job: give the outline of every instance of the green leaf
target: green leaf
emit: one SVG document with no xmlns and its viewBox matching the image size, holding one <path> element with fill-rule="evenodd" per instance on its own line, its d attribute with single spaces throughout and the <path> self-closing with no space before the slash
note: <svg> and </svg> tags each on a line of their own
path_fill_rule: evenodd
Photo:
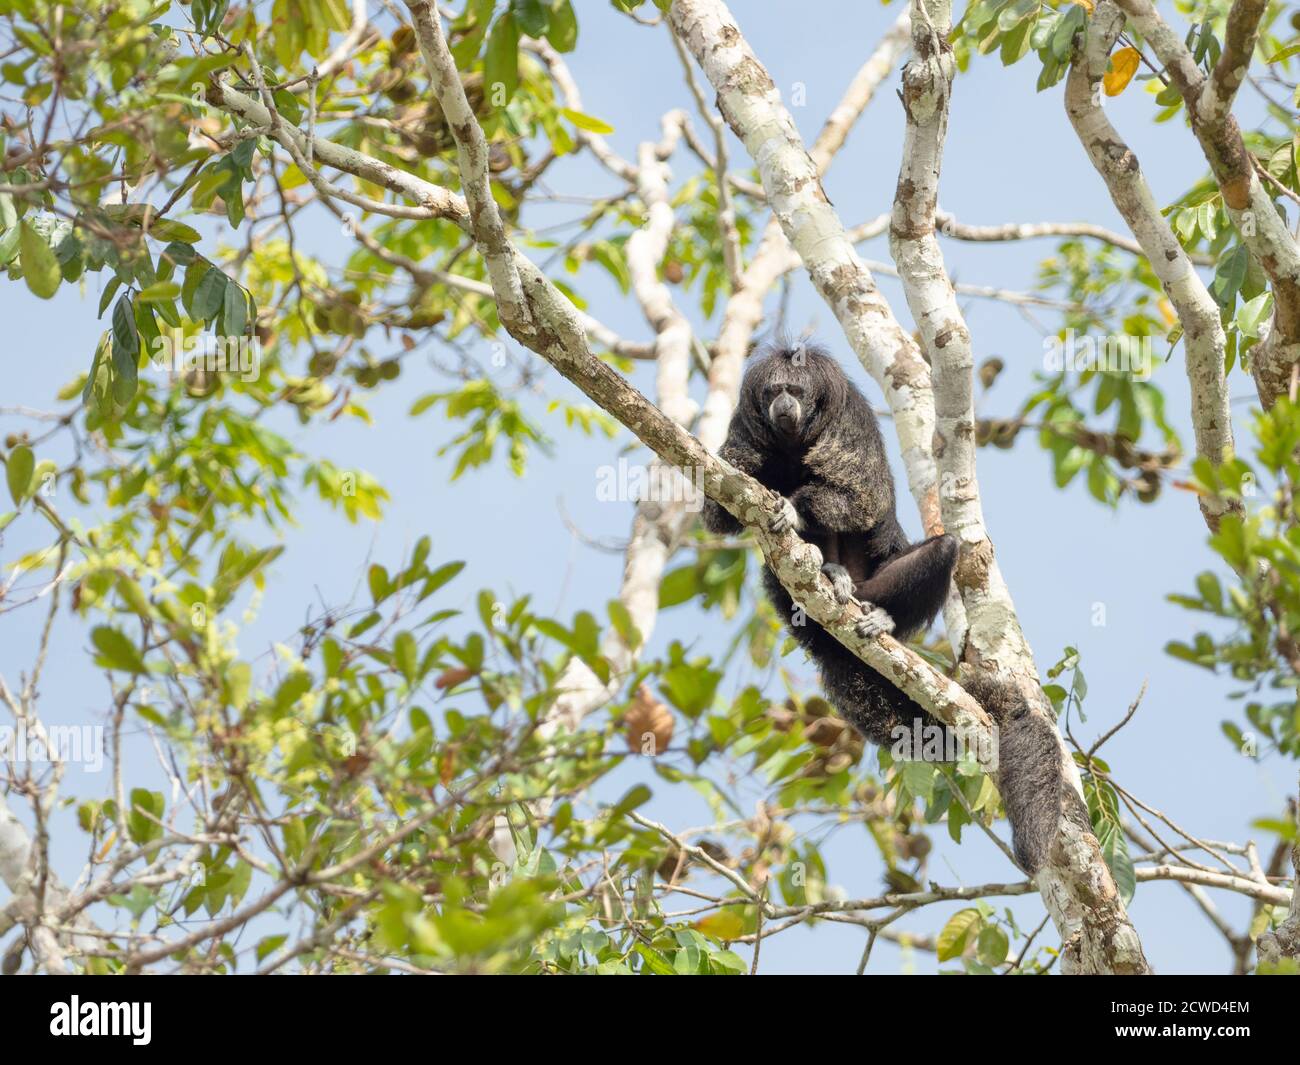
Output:
<svg viewBox="0 0 1300 1065">
<path fill-rule="evenodd" d="M 40 298 L 49 299 L 57 292 L 62 278 L 60 267 L 54 252 L 46 240 L 24 219 L 20 224 L 20 250 L 23 273 L 29 289 Z"/>
<path fill-rule="evenodd" d="M 247 298 L 243 289 L 237 284 L 231 282 L 226 284 L 224 292 L 222 319 L 224 335 L 228 338 L 237 338 L 245 335 L 248 321 L 248 312 Z"/>
<path fill-rule="evenodd" d="M 128 819 L 128 833 L 133 842 L 142 844 L 161 837 L 163 830 L 161 822 L 165 808 L 164 796 L 159 792 L 152 792 L 142 788 L 136 788 L 131 791 L 130 796 L 131 809 Z"/>
<path fill-rule="evenodd" d="M 198 286 L 212 268 L 208 262 L 200 257 L 196 257 L 186 267 L 184 280 L 181 293 L 181 301 L 187 315 L 193 322 L 201 321 L 202 317 L 195 305 Z"/>
<path fill-rule="evenodd" d="M 263 961 L 287 941 L 287 934 L 278 934 L 265 937 L 258 942 L 255 949 L 256 957 L 259 963 Z"/>
<path fill-rule="evenodd" d="M 647 944 L 637 943 L 633 949 L 644 959 L 647 968 L 653 975 L 678 975 L 676 970 L 663 954 Z"/>
<path fill-rule="evenodd" d="M 1136 877 L 1127 842 L 1122 830 L 1117 826 L 1112 826 L 1099 834 L 1099 842 L 1104 858 L 1112 873 L 1118 893 L 1126 906 L 1132 899 L 1136 890 Z"/>
<path fill-rule="evenodd" d="M 994 925 L 985 926 L 980 932 L 977 941 L 977 957 L 983 963 L 991 967 L 1001 965 L 1006 961 L 1009 950 L 1009 940 L 1007 934 L 1001 927 Z"/>
<path fill-rule="evenodd" d="M 385 567 L 377 563 L 371 565 L 368 572 L 368 583 L 373 602 L 377 604 L 387 597 L 393 589 L 390 585 L 387 571 Z"/>
<path fill-rule="evenodd" d="M 610 809 L 608 816 L 610 823 L 616 822 L 626 814 L 649 800 L 652 796 L 651 788 L 644 784 L 636 784 Z"/>
<path fill-rule="evenodd" d="M 638 650 L 643 640 L 643 636 L 634 623 L 630 614 L 625 604 L 619 600 L 611 600 L 608 604 L 608 610 L 612 624 L 628 648 L 634 651 Z"/>
<path fill-rule="evenodd" d="M 202 274 L 193 296 L 191 318 L 211 323 L 223 307 L 227 285 L 226 275 L 219 269 L 212 267 Z"/>
<path fill-rule="evenodd" d="M 485 56 L 484 76 L 488 101 L 494 106 L 502 106 L 510 100 L 518 86 L 518 57 L 519 29 L 512 14 L 507 13 L 497 20 L 490 31 Z"/>
<path fill-rule="evenodd" d="M 1051 54 L 1059 61 L 1066 62 L 1070 59 L 1075 35 L 1083 28 L 1086 16 L 1082 6 L 1072 5 L 1059 21 L 1050 43 Z"/>
<path fill-rule="evenodd" d="M 1029 21 L 1021 21 L 1003 36 L 1000 55 L 1003 66 L 1013 65 L 1026 55 L 1029 50 L 1033 23 Z"/>
<path fill-rule="evenodd" d="M 409 631 L 402 630 L 394 639 L 393 652 L 394 663 L 409 684 L 414 684 L 419 674 L 418 646 L 414 637 Z"/>
<path fill-rule="evenodd" d="M 113 399 L 118 406 L 126 406 L 135 395 L 138 385 L 138 375 L 140 343 L 134 312 L 129 295 L 124 293 L 118 300 L 114 308 L 112 328 Z"/>
<path fill-rule="evenodd" d="M 138 360 L 139 352 L 139 336 L 135 323 L 130 295 L 125 292 L 118 300 L 114 308 L 112 319 L 112 329 L 115 363 L 118 357 Z"/>
<path fill-rule="evenodd" d="M 1236 244 L 1221 255 L 1216 265 L 1214 278 L 1210 286 L 1210 292 L 1222 310 L 1227 310 L 1232 307 L 1246 278 L 1249 265 L 1249 253 L 1244 245 Z"/>
<path fill-rule="evenodd" d="M 10 494 L 15 504 L 20 506 L 30 496 L 33 479 L 34 465 L 34 454 L 28 445 L 18 445 L 11 450 L 6 463 L 6 478 Z"/>
<path fill-rule="evenodd" d="M 140 291 L 137 298 L 141 302 L 163 302 L 175 299 L 181 292 L 180 286 L 173 281 L 162 281 L 153 284 Z"/>
<path fill-rule="evenodd" d="M 98 310 L 97 318 L 102 318 L 105 311 L 112 301 L 114 296 L 121 285 L 121 279 L 114 275 L 107 283 L 100 299 Z"/>
<path fill-rule="evenodd" d="M 660 583 L 659 596 L 659 609 L 665 609 L 688 601 L 700 590 L 696 567 L 688 564 L 667 574 Z"/>
<path fill-rule="evenodd" d="M 937 944 L 937 957 L 940 962 L 947 961 L 960 956 L 966 948 L 969 936 L 983 922 L 978 909 L 970 908 L 958 911 L 948 920 L 939 936 Z"/>
<path fill-rule="evenodd" d="M 421 591 L 421 600 L 446 584 L 462 571 L 466 564 L 462 561 L 456 561 L 445 564 L 437 569 L 426 579 Z"/>
<path fill-rule="evenodd" d="M 535 38 L 543 36 L 549 26 L 550 14 L 545 4 L 540 0 L 510 0 L 510 9 L 518 23 L 520 29 L 524 34 Z"/>
<path fill-rule="evenodd" d="M 546 38 L 561 53 L 571 52 L 576 46 L 578 35 L 578 23 L 570 0 L 557 0 L 552 7 Z"/>
<path fill-rule="evenodd" d="M 1263 324 L 1268 318 L 1272 311 L 1273 297 L 1271 292 L 1263 292 L 1240 307 L 1236 313 L 1235 321 L 1239 329 L 1244 335 L 1254 338 L 1258 338 Z"/>
<path fill-rule="evenodd" d="M 132 642 L 121 631 L 106 625 L 101 625 L 92 630 L 91 641 L 99 653 L 96 657 L 96 664 L 108 669 L 116 669 L 138 674 L 147 672 L 144 662 Z"/>
<path fill-rule="evenodd" d="M 1300 54 L 1300 40 L 1296 40 L 1282 48 L 1272 56 L 1265 61 L 1269 64 L 1273 64 L 1295 55 Z"/>
</svg>

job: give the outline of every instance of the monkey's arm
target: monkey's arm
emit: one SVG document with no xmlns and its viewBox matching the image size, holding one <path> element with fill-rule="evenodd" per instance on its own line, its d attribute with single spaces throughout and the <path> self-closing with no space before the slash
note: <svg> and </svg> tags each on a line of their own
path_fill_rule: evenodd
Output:
<svg viewBox="0 0 1300 1065">
<path fill-rule="evenodd" d="M 838 433 L 819 442 L 808 455 L 809 477 L 790 498 L 799 512 L 824 529 L 841 532 L 867 532 L 894 515 L 895 502 L 892 476 L 888 468 L 882 445 L 878 439 L 850 440 Z"/>
<path fill-rule="evenodd" d="M 737 433 L 733 430 L 718 453 L 719 457 L 744 473 L 757 478 L 763 464 L 763 456 L 747 437 Z M 734 516 L 717 502 L 706 497 L 702 512 L 702 522 L 707 530 L 716 534 L 734 534 L 741 531 L 742 525 Z"/>
<path fill-rule="evenodd" d="M 796 509 L 821 528 L 841 532 L 863 532 L 869 530 L 878 522 L 882 512 L 876 500 L 859 485 L 840 484 L 816 477 L 804 483 L 790 497 Z"/>
</svg>

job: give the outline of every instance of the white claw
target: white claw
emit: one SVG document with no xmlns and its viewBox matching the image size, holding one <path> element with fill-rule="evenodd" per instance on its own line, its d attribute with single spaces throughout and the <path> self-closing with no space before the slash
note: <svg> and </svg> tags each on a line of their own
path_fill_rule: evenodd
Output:
<svg viewBox="0 0 1300 1065">
<path fill-rule="evenodd" d="M 893 632 L 895 626 L 892 618 L 883 608 L 865 602 L 862 606 L 864 613 L 855 624 L 855 631 L 860 638 L 869 639 Z"/>
<path fill-rule="evenodd" d="M 803 527 L 803 521 L 792 503 L 783 497 L 780 511 L 772 521 L 770 527 L 771 531 L 779 534 L 791 529 L 799 532 Z"/>
<path fill-rule="evenodd" d="M 833 563 L 827 563 L 822 568 L 822 573 L 827 577 L 831 584 L 834 596 L 839 603 L 844 604 L 853 599 L 854 589 L 852 577 L 844 567 Z"/>
</svg>

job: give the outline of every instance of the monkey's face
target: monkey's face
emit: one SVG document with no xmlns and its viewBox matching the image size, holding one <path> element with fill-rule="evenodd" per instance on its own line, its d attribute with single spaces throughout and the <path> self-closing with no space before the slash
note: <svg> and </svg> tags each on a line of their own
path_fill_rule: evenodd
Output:
<svg viewBox="0 0 1300 1065">
<path fill-rule="evenodd" d="M 764 399 L 769 423 L 779 435 L 790 440 L 797 440 L 803 435 L 807 418 L 803 387 L 797 384 L 772 382 L 764 389 Z"/>
</svg>

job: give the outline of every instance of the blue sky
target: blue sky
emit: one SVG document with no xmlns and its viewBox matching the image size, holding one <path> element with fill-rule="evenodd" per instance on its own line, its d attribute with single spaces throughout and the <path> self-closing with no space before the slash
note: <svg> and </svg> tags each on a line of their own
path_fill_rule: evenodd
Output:
<svg viewBox="0 0 1300 1065">
<path fill-rule="evenodd" d="M 1118 721 L 1146 679 L 1148 691 L 1136 720 L 1106 747 L 1110 764 L 1126 786 L 1200 836 L 1244 841 L 1253 818 L 1275 815 L 1296 778 L 1294 764 L 1237 757 L 1219 732 L 1219 721 L 1236 714 L 1227 684 L 1163 654 L 1164 643 L 1194 633 L 1197 619 L 1164 600 L 1213 563 L 1193 497 L 1167 490 L 1155 505 L 1105 510 L 1078 485 L 1054 489 L 1048 458 L 1026 433 L 1011 452 L 984 448 L 979 456 L 985 515 L 1025 630 L 1044 671 L 1068 644 L 1079 648 L 1090 688 L 1087 723 L 1075 729 L 1085 743 Z M 450 484 L 451 459 L 435 456 L 454 431 L 436 416 L 406 417 L 412 399 L 444 383 L 434 372 L 409 364 L 398 383 L 371 395 L 374 427 L 347 422 L 302 427 L 287 417 L 277 425 L 305 453 L 369 470 L 393 495 L 384 523 L 355 525 L 305 499 L 255 622 L 240 636 L 243 652 L 256 655 L 292 633 L 321 602 L 343 603 L 362 587 L 369 558 L 392 562 L 427 532 L 438 560 L 467 559 L 469 568 L 442 596 L 471 613 L 478 588 L 534 596 L 538 609 L 562 617 L 584 607 L 598 613 L 617 590 L 622 558 L 587 547 L 566 525 L 565 516 L 589 539 L 619 539 L 627 535 L 631 506 L 597 499 L 597 471 L 630 443 L 627 433 L 612 441 L 569 433 L 541 398 L 527 402 L 555 439 L 554 456 L 533 455 L 525 478 L 513 478 L 500 461 Z M 940 203 L 968 223 L 1086 220 L 1124 229 L 1065 117 L 1060 86 L 1037 94 L 1035 63 L 1006 68 L 984 56 L 957 82 Z M 823 0 L 800 6 L 798 20 L 770 3 L 736 2 L 732 9 L 787 101 L 799 85 L 805 104 L 792 112 L 808 142 L 899 8 Z M 659 116 L 670 107 L 693 107 L 665 30 L 639 27 L 604 4 L 581 4 L 581 38 L 569 61 L 583 92 L 585 110 L 615 125 L 614 147 L 631 158 L 639 141 L 659 138 Z M 49 305 L 37 302 L 20 283 L 0 286 L 0 312 L 14 334 L 0 404 L 50 408 L 55 390 L 88 364 L 99 332 L 94 278 L 84 296 L 66 286 Z M 896 74 L 857 126 L 824 183 L 846 225 L 874 217 L 891 203 L 903 137 Z M 1222 940 L 1177 886 L 1142 885 L 1130 910 L 1154 967 L 1161 972 L 1225 971 L 1230 957 Z M 1137 149 L 1158 203 L 1168 203 L 1203 173 L 1203 162 L 1182 122 L 1152 125 L 1153 103 L 1135 87 L 1107 107 Z M 966 305 L 978 359 L 997 354 L 1007 367 L 980 412 L 1013 414 L 1042 361 L 1042 337 L 1013 308 L 974 299 Z M 106 689 L 85 655 L 85 633 L 67 623 L 58 628 L 40 706 L 48 724 L 104 721 Z M 864 943 L 860 931 L 831 926 L 787 932 L 763 945 L 764 972 L 853 972 Z M 958 281 L 1027 290 L 1051 241 L 969 246 L 948 240 L 943 248 Z M 947 885 L 1017 878 L 1003 856 L 975 833 L 957 853 L 940 829 L 929 875 Z M 841 828 L 828 845 L 835 882 L 850 895 L 871 895 L 881 886 L 879 861 L 861 828 Z M 879 407 L 880 395 L 853 361 L 832 317 L 802 274 L 793 275 L 788 326 L 815 328 Z M 673 638 L 705 651 L 720 650 L 727 636 L 716 619 L 686 605 L 661 614 L 650 651 L 662 651 Z M 580 282 L 595 314 L 624 336 L 646 339 L 650 332 L 634 302 L 593 274 Z M 546 178 L 555 191 L 586 196 L 615 191 L 614 180 L 582 156 L 556 164 Z M 0 615 L 0 669 L 10 681 L 32 660 L 32 614 Z M 663 787 L 645 812 L 677 829 L 709 822 L 709 811 L 693 792 L 667 793 Z M 1186 446 L 1192 443 L 1180 351 L 1155 373 Z M 349 246 L 332 220 L 319 220 L 303 234 L 311 249 L 337 265 Z M 932 971 L 933 956 L 906 957 L 884 943 L 873 956 L 871 972 Z M 44 525 L 26 519 L 11 528 L 0 550 L 6 561 L 43 541 Z M 65 876 L 80 869 L 82 837 L 69 822 L 55 852 Z M 64 794 L 102 793 L 109 780 L 72 770 Z M 584 402 L 575 389 L 547 367 L 539 375 L 546 394 Z M 578 216 L 580 206 L 541 206 L 527 220 L 538 226 Z M 947 910 L 932 906 L 902 924 L 915 931 L 937 931 Z M 1042 907 L 1032 896 L 1011 905 L 1024 927 L 1037 925 Z M 1254 391 L 1240 368 L 1230 381 L 1239 417 Z M 606 784 L 613 797 L 645 772 L 629 762 Z M 1236 896 L 1217 896 L 1222 911 L 1240 928 L 1249 906 Z M 881 287 L 901 319 L 910 324 L 898 284 L 881 277 Z M 133 746 L 142 773 L 157 775 L 152 750 L 142 739 Z M 900 518 L 912 535 L 921 532 L 910 498 L 901 490 Z M 673 161 L 677 181 L 695 171 L 694 160 L 680 151 Z M 700 320 L 685 293 L 681 304 L 705 338 L 717 327 Z M 883 237 L 863 248 L 864 258 L 889 259 Z M 725 683 L 732 692 L 755 678 L 735 669 Z M 788 667 L 809 680 L 813 670 L 793 657 Z M 640 367 L 633 379 L 646 390 L 652 374 Z M 3 416 L 4 432 L 29 423 Z M 732 162 L 748 162 L 733 137 Z"/>
</svg>

